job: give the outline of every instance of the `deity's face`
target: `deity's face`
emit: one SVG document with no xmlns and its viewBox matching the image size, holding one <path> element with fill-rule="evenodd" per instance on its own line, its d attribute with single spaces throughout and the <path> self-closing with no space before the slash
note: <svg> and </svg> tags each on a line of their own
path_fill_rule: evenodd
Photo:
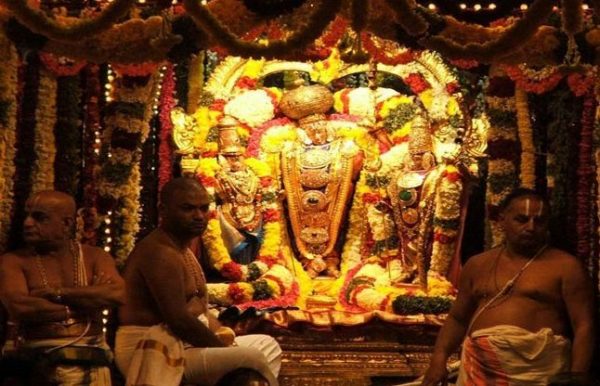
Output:
<svg viewBox="0 0 600 386">
<path fill-rule="evenodd" d="M 58 244 L 70 239 L 73 231 L 74 220 L 71 216 L 67 216 L 56 204 L 53 200 L 47 198 L 42 195 L 36 195 L 26 202 L 25 209 L 25 219 L 23 225 L 23 235 L 25 242 L 31 245 L 44 247 Z"/>
<path fill-rule="evenodd" d="M 533 252 L 540 247 L 546 242 L 549 216 L 548 209 L 542 200 L 535 196 L 523 196 L 517 198 L 510 202 L 503 212 L 500 219 L 505 232 L 506 240 L 507 244 L 514 249 L 521 252 Z"/>
<path fill-rule="evenodd" d="M 324 144 L 328 142 L 328 132 L 326 122 L 319 121 L 312 123 L 306 124 L 302 127 L 314 145 L 319 145 Z"/>
<path fill-rule="evenodd" d="M 435 165 L 435 156 L 430 152 L 423 153 L 418 153 L 411 155 L 411 164 L 410 166 L 412 170 L 417 171 L 427 171 L 432 169 Z"/>
<path fill-rule="evenodd" d="M 202 234 L 206 228 L 208 220 L 208 212 L 210 199 L 205 189 L 200 186 L 190 185 L 186 190 L 182 189 L 174 192 L 169 202 L 160 205 L 162 226 L 173 233 L 180 235 L 184 238 L 193 238 Z"/>
<path fill-rule="evenodd" d="M 237 154 L 229 155 L 223 154 L 222 156 L 225 160 L 227 164 L 229 170 L 233 172 L 241 171 L 245 169 L 244 158 L 243 156 Z"/>
</svg>

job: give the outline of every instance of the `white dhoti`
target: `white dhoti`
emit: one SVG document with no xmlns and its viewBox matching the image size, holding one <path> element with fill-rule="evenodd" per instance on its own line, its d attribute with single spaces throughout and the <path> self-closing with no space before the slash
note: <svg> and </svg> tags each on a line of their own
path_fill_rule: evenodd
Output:
<svg viewBox="0 0 600 386">
<path fill-rule="evenodd" d="M 568 371 L 570 366 L 571 343 L 565 337 L 554 334 L 550 328 L 544 328 L 534 333 L 519 327 L 506 325 L 501 325 L 476 331 L 464 341 L 461 358 L 461 364 L 457 386 L 470 385 L 527 386 L 547 386 L 551 377 L 559 373 Z"/>
<path fill-rule="evenodd" d="M 62 386 L 111 386 L 110 368 L 104 366 L 84 365 L 70 365 L 56 364 L 47 369 L 48 373 L 43 375 L 50 384 Z M 52 350 L 63 346 L 74 347 L 93 347 L 105 349 L 109 354 L 109 348 L 103 336 L 89 336 L 81 339 L 74 343 L 72 338 L 62 338 L 48 339 L 28 340 L 23 344 L 22 348 L 46 348 Z"/>
<path fill-rule="evenodd" d="M 201 385 L 211 386 L 217 383 L 222 376 L 238 368 L 249 368 L 257 371 L 266 378 L 271 386 L 278 386 L 277 377 L 279 373 L 281 362 L 281 349 L 275 339 L 266 335 L 247 335 L 234 338 L 237 346 L 200 348 L 181 343 L 183 348 L 182 358 L 184 363 L 179 381 L 170 376 L 168 382 L 164 376 L 156 386 L 178 386 L 181 379 L 185 382 Z M 127 385 L 135 385 L 134 381 L 130 380 L 131 367 L 138 366 L 132 361 L 137 346 L 144 346 L 139 342 L 155 339 L 147 332 L 158 327 L 132 326 L 123 326 L 117 330 L 115 346 L 115 358 L 118 369 L 127 377 Z M 179 360 L 176 348 L 173 353 L 168 354 L 168 361 L 176 366 Z M 147 365 L 156 370 L 156 366 L 164 366 L 164 364 L 158 363 Z M 152 383 L 145 383 L 149 385 L 155 385 Z"/>
</svg>

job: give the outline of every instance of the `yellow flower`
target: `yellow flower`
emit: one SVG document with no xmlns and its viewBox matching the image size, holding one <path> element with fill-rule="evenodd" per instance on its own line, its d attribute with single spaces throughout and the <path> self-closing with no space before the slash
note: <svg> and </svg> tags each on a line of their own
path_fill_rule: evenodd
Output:
<svg viewBox="0 0 600 386">
<path fill-rule="evenodd" d="M 446 111 L 448 116 L 452 116 L 458 114 L 462 114 L 460 107 L 456 98 L 452 97 L 451 96 L 448 100 L 447 106 L 446 107 Z"/>
<path fill-rule="evenodd" d="M 250 78 L 254 79 L 258 78 L 261 73 L 265 63 L 265 59 L 249 59 L 246 63 L 246 64 L 243 71 L 242 76 L 246 76 Z"/>
<path fill-rule="evenodd" d="M 313 66 L 313 69 L 310 74 L 311 80 L 318 83 L 327 84 L 336 79 L 343 64 L 341 60 L 339 52 L 337 49 L 333 49 L 329 57 L 325 60 L 316 62 Z"/>
<path fill-rule="evenodd" d="M 203 158 L 199 160 L 198 172 L 203 175 L 209 177 L 214 177 L 217 171 L 221 168 L 216 158 Z"/>
<path fill-rule="evenodd" d="M 255 158 L 245 158 L 244 162 L 259 178 L 269 176 L 271 175 L 271 169 L 269 165 L 265 162 Z"/>
<path fill-rule="evenodd" d="M 433 93 L 433 89 L 430 88 L 420 93 L 418 96 L 421 101 L 426 109 L 430 110 L 434 101 Z"/>
</svg>

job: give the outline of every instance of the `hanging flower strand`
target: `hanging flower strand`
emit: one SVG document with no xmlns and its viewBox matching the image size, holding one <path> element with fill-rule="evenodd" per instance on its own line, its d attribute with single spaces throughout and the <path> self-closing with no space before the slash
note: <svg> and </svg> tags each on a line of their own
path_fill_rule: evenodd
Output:
<svg viewBox="0 0 600 386">
<path fill-rule="evenodd" d="M 62 25 L 55 20 L 47 17 L 43 11 L 36 9 L 32 9 L 28 4 L 28 0 L 9 0 L 3 2 L 3 6 L 7 8 L 14 16 L 19 21 L 32 31 L 54 40 L 65 41 L 77 41 L 93 36 L 110 28 L 117 20 L 126 15 L 135 2 L 135 0 L 115 0 L 98 16 L 94 19 L 90 20 L 81 20 L 74 24 L 68 26 Z"/>
<path fill-rule="evenodd" d="M 4 87 L 0 87 L 0 127 L 2 134 L 0 137 L 0 249 L 5 250 L 11 223 L 11 216 L 14 202 L 13 193 L 15 170 L 15 155 L 16 151 L 15 146 L 17 138 L 16 134 L 17 118 L 17 105 L 15 96 L 17 93 L 17 77 L 19 62 L 17 51 L 13 44 L 4 34 L 0 33 L 0 84 Z"/>
<path fill-rule="evenodd" d="M 535 150 L 533 140 L 533 133 L 530 118 L 527 93 L 523 90 L 519 88 L 515 88 L 515 99 L 519 140 L 521 147 L 520 180 L 522 186 L 532 189 L 535 188 Z"/>
<path fill-rule="evenodd" d="M 281 40 L 270 41 L 265 45 L 256 43 L 246 42 L 233 34 L 226 26 L 222 25 L 218 19 L 214 17 L 206 7 L 202 6 L 198 0 L 184 0 L 184 7 L 197 25 L 200 28 L 213 36 L 216 40 L 233 54 L 255 57 L 263 56 L 267 57 L 272 56 L 282 55 L 293 49 L 303 48 L 318 38 L 322 33 L 327 25 L 333 20 L 340 9 L 342 2 L 341 0 L 322 0 L 307 24 L 301 29 L 285 39 Z"/>
</svg>

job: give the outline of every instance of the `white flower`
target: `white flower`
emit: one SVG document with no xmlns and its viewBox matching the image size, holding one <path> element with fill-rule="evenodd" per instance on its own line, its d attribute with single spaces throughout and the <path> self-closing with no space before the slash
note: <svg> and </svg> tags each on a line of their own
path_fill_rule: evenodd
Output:
<svg viewBox="0 0 600 386">
<path fill-rule="evenodd" d="M 224 111 L 225 114 L 230 115 L 236 118 L 240 121 L 247 124 L 252 127 L 256 127 L 270 120 L 274 117 L 274 108 L 272 100 L 265 90 L 251 90 L 243 93 L 230 100 L 225 106 Z"/>
</svg>

